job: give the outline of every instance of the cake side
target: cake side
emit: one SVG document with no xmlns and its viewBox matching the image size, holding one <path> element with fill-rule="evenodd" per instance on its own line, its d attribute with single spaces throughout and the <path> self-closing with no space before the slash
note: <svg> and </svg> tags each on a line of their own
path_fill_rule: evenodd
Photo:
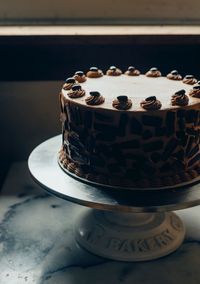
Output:
<svg viewBox="0 0 200 284">
<path fill-rule="evenodd" d="M 132 93 L 132 87 L 125 86 L 130 91 L 130 95 L 126 89 L 123 94 L 123 87 L 120 80 L 116 81 L 114 87 L 122 95 L 126 94 L 133 102 L 133 106 L 127 110 L 116 110 L 111 103 L 116 94 L 111 92 L 103 84 L 103 88 L 108 92 L 101 91 L 105 99 L 100 105 L 88 105 L 85 99 L 89 91 L 94 91 L 94 86 L 99 90 L 95 84 L 95 80 L 99 82 L 104 78 L 94 78 L 90 87 L 90 79 L 80 85 L 84 86 L 85 95 L 80 98 L 71 98 L 67 95 L 66 91 L 62 91 L 60 96 L 61 110 L 61 118 L 63 126 L 63 145 L 60 155 L 60 161 L 67 170 L 78 176 L 101 184 L 128 187 L 158 187 L 174 185 L 186 181 L 191 180 L 198 176 L 200 163 L 199 139 L 200 135 L 200 103 L 198 98 L 194 97 L 189 99 L 187 104 L 183 106 L 172 105 L 171 96 L 175 93 L 171 94 L 173 89 L 165 90 L 169 87 L 163 87 L 165 95 L 161 96 L 162 108 L 158 110 L 144 110 L 139 103 L 147 94 L 152 95 L 148 92 L 142 95 L 135 90 L 136 95 Z M 149 86 L 142 79 L 139 84 Z M 156 90 L 157 98 L 162 88 Z M 162 78 L 148 78 L 148 80 L 158 80 Z M 191 86 L 187 86 L 187 92 L 191 91 Z M 116 86 L 116 84 L 120 84 L 121 88 Z M 109 80 L 108 75 L 106 80 Z"/>
</svg>

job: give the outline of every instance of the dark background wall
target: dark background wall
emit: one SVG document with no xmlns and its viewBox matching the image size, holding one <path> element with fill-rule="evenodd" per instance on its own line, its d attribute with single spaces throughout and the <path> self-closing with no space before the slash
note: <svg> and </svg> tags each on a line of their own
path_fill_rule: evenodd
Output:
<svg viewBox="0 0 200 284">
<path fill-rule="evenodd" d="M 79 69 L 86 71 L 91 65 L 96 65 L 105 70 L 111 65 L 118 65 L 124 70 L 131 64 L 137 66 L 144 73 L 150 66 L 158 66 L 165 75 L 171 69 L 177 69 L 183 74 L 193 73 L 194 75 L 199 76 L 200 56 L 200 38 L 198 35 L 194 36 L 174 35 L 168 36 L 162 35 L 152 36 L 132 36 L 127 36 L 65 36 L 50 36 L 43 37 L 37 36 L 23 37 L 4 37 L 0 38 L 0 51 L 1 57 L 0 80 L 56 80 L 62 80 L 70 74 Z"/>
<path fill-rule="evenodd" d="M 2 180 L 10 164 L 14 161 L 18 161 L 27 159 L 29 154 L 33 148 L 44 140 L 60 133 L 59 112 L 58 96 L 63 80 L 78 70 L 87 71 L 90 66 L 98 66 L 105 71 L 110 65 L 116 65 L 124 70 L 130 65 L 134 65 L 144 73 L 150 67 L 157 66 L 165 76 L 171 69 L 178 69 L 181 74 L 193 74 L 200 80 L 200 42 L 199 37 L 166 36 L 136 37 L 127 36 L 123 37 L 93 37 L 73 38 L 64 37 L 18 37 L 0 38 L 0 53 L 1 57 L 0 80 L 0 129 L 1 133 L 0 148 L 0 180 Z"/>
</svg>

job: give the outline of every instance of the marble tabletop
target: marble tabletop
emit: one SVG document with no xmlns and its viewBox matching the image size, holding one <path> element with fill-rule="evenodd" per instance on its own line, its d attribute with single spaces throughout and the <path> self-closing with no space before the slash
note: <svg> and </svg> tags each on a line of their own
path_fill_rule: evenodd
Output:
<svg viewBox="0 0 200 284">
<path fill-rule="evenodd" d="M 137 263 L 128 263 L 109 260 L 101 258 L 90 253 L 80 247 L 76 242 L 74 238 L 73 227 L 79 214 L 88 209 L 50 195 L 33 182 L 29 174 L 26 161 L 19 163 L 14 163 L 11 167 L 1 191 L 0 200 L 0 284 L 21 284 L 25 283 L 46 284 L 118 284 L 122 283 L 127 284 L 175 284 L 179 283 L 184 284 L 200 284 L 200 206 L 176 212 L 182 219 L 186 227 L 186 237 L 182 246 L 175 252 L 167 256 L 157 260 Z"/>
</svg>

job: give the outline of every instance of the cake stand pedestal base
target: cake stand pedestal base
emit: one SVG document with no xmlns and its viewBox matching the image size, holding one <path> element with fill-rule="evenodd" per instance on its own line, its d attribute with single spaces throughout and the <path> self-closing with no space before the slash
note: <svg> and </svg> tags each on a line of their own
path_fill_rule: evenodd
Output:
<svg viewBox="0 0 200 284">
<path fill-rule="evenodd" d="M 88 209 L 84 214 L 80 216 L 76 223 L 75 230 L 76 241 L 83 247 L 89 251 L 99 256 L 115 260 L 124 261 L 143 261 L 155 259 L 169 254 L 175 251 L 183 242 L 185 234 L 185 228 L 180 218 L 175 214 L 171 212 L 147 213 L 128 213 L 104 211 L 92 209 Z"/>
<path fill-rule="evenodd" d="M 199 183 L 187 185 L 182 188 L 173 188 L 162 190 L 131 190 L 111 188 L 106 188 L 93 184 L 85 183 L 70 176 L 63 171 L 58 164 L 58 149 L 62 142 L 61 135 L 50 139 L 37 146 L 30 155 L 28 163 L 30 172 L 35 181 L 52 194 L 56 196 L 93 209 L 86 209 L 76 222 L 75 236 L 79 244 L 89 251 L 97 255 L 111 259 L 122 261 L 142 261 L 155 259 L 166 255 L 176 250 L 182 244 L 185 234 L 185 230 L 181 220 L 172 211 L 192 207 L 200 204 L 200 196 Z"/>
</svg>

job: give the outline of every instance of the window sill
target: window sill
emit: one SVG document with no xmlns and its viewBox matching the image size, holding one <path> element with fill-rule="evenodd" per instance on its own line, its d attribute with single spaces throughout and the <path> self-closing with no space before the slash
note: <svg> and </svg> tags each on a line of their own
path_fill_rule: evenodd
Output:
<svg viewBox="0 0 200 284">
<path fill-rule="evenodd" d="M 134 42 L 139 43 L 156 44 L 164 44 L 168 43 L 170 44 L 185 43 L 189 44 L 196 43 L 200 43 L 200 26 L 0 26 L 0 43 L 8 43 L 8 41 L 15 41 L 15 43 L 21 43 L 30 41 L 33 37 L 37 42 L 48 43 L 53 43 L 58 40 L 58 43 L 78 44 L 101 44 L 108 43 L 129 44 Z"/>
<path fill-rule="evenodd" d="M 165 73 L 170 70 L 177 69 L 183 74 L 191 73 L 195 74 L 199 74 L 198 66 L 200 65 L 200 60 L 198 56 L 200 45 L 200 26 L 22 26 L 0 26 L 0 52 L 2 56 L 0 75 L 0 81 L 17 80 L 63 80 L 66 76 L 80 69 L 86 71 L 91 65 L 100 67 L 104 70 L 111 65 L 118 65 L 123 69 L 132 64 L 136 66 L 143 72 L 148 68 L 152 66 L 158 66 Z"/>
</svg>

